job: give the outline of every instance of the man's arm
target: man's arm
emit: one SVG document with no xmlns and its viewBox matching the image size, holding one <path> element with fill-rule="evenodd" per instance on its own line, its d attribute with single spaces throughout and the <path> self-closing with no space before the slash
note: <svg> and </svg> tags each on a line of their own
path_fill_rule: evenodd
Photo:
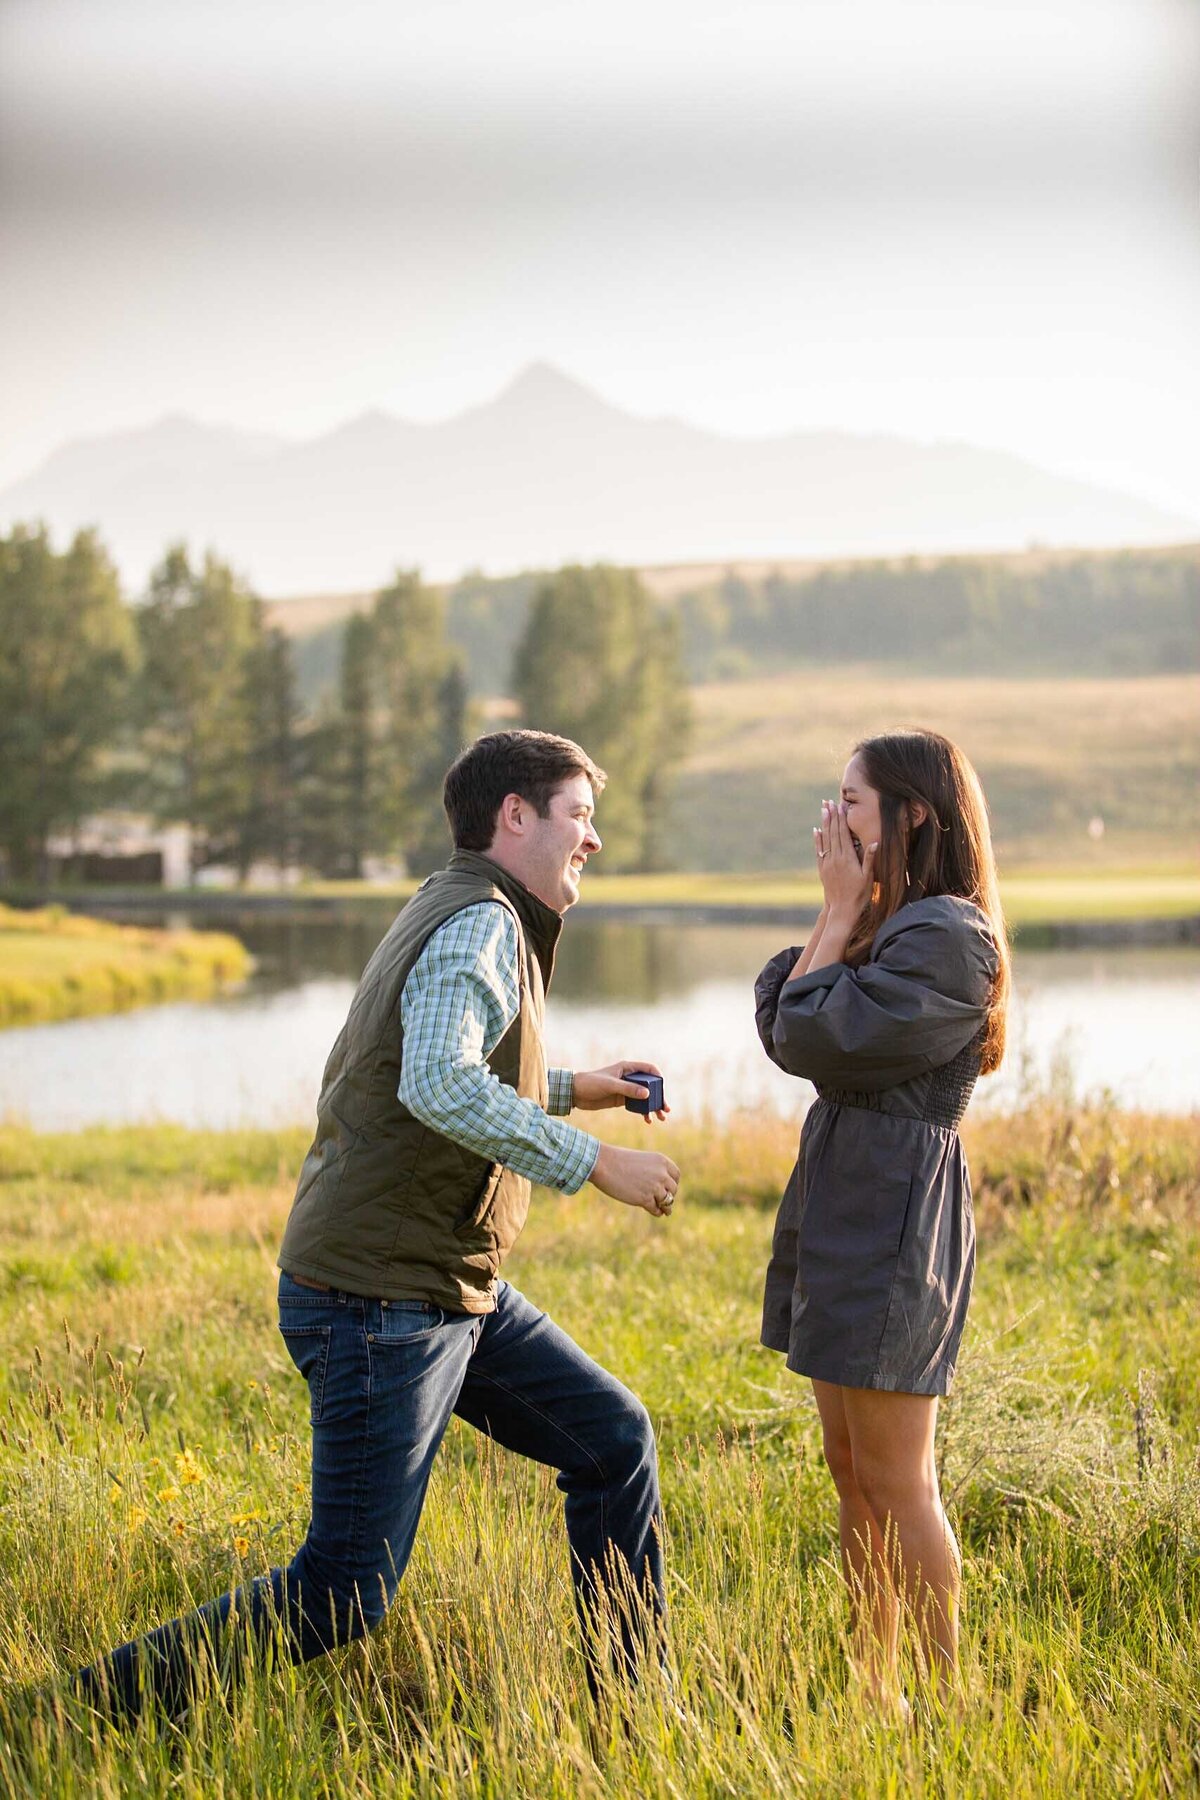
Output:
<svg viewBox="0 0 1200 1800">
<path fill-rule="evenodd" d="M 533 1180 L 571 1194 L 589 1180 L 612 1198 L 662 1216 L 670 1211 L 679 1179 L 678 1167 L 666 1156 L 601 1143 L 519 1096 L 490 1073 L 483 1061 L 520 1010 L 516 927 L 506 907 L 486 901 L 456 915 L 432 936 L 406 981 L 400 1007 L 405 1035 L 399 1099 L 413 1114 L 434 1129 Z M 579 1080 L 600 1082 L 604 1097 L 589 1096 L 589 1105 L 617 1104 L 616 1090 L 641 1091 L 603 1071 Z M 558 1071 L 556 1098 L 575 1100 L 571 1072 Z"/>
<path fill-rule="evenodd" d="M 401 1001 L 404 1050 L 398 1099 L 423 1123 L 491 1160 L 505 1163 L 528 1179 L 572 1194 L 591 1176 L 600 1146 L 596 1139 L 520 1096 L 491 1073 L 484 1060 L 519 1014 L 517 926 L 506 906 L 490 900 L 460 911 L 431 936 L 407 979 Z M 570 1098 L 571 1072 L 556 1071 L 550 1111 Z"/>
</svg>

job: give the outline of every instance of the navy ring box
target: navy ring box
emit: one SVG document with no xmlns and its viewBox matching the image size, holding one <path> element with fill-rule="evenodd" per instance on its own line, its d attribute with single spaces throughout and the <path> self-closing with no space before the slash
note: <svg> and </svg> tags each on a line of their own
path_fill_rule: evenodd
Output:
<svg viewBox="0 0 1200 1800">
<path fill-rule="evenodd" d="M 624 1102 L 626 1110 L 647 1116 L 662 1109 L 664 1105 L 664 1082 L 661 1076 L 641 1071 L 627 1071 L 622 1079 L 648 1088 L 650 1091 L 647 1099 L 627 1097 Z"/>
</svg>

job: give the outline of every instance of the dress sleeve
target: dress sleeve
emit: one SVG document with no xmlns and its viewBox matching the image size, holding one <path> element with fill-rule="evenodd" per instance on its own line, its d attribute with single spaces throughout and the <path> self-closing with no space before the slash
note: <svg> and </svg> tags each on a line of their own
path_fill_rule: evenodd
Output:
<svg viewBox="0 0 1200 1800">
<path fill-rule="evenodd" d="M 779 994 L 789 972 L 802 953 L 803 946 L 782 950 L 769 960 L 756 979 L 754 991 L 756 1025 L 759 1037 L 766 1054 L 778 1064 L 779 1058 L 774 1046 L 773 1035 Z"/>
<path fill-rule="evenodd" d="M 949 1062 L 971 1042 L 985 1021 L 998 958 L 984 915 L 974 908 L 939 899 L 914 903 L 884 924 L 868 961 L 856 970 L 839 963 L 812 971 L 780 988 L 772 1031 L 774 1058 L 785 1071 L 831 1087 L 867 1092 L 890 1088 Z"/>
</svg>

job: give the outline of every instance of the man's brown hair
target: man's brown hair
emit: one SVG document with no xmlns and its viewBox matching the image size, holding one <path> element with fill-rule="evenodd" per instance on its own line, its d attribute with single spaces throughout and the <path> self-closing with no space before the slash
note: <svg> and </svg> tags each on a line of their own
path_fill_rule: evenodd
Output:
<svg viewBox="0 0 1200 1800">
<path fill-rule="evenodd" d="M 551 796 L 566 781 L 582 773 L 598 796 L 608 777 L 577 743 L 564 737 L 529 728 L 482 735 L 454 761 L 445 778 L 443 800 L 456 848 L 486 852 L 494 838 L 498 812 L 505 797 L 513 792 L 531 804 L 542 818 L 548 815 Z"/>
</svg>

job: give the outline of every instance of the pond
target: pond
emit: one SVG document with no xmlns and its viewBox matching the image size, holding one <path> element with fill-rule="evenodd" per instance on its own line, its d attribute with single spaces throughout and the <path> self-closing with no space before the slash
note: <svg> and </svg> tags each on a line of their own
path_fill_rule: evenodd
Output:
<svg viewBox="0 0 1200 1800">
<path fill-rule="evenodd" d="M 204 919 L 238 931 L 259 960 L 255 977 L 241 993 L 212 1001 L 0 1032 L 0 1114 L 44 1130 L 159 1120 L 212 1128 L 310 1123 L 324 1060 L 342 1023 L 358 973 L 390 920 L 390 908 L 372 909 L 348 923 Z M 804 932 L 764 926 L 598 923 L 581 916 L 567 919 L 546 1021 L 550 1061 L 583 1068 L 630 1056 L 650 1058 L 665 1068 L 668 1098 L 677 1113 L 721 1115 L 757 1104 L 798 1118 L 812 1090 L 775 1069 L 763 1055 L 753 1028 L 752 981 L 767 956 Z M 1200 1107 L 1200 953 L 1184 948 L 1025 951 L 1017 954 L 1009 1054 L 1004 1071 L 979 1087 L 975 1106 L 1007 1104 L 1034 1085 L 1069 1082 L 1080 1096 L 1108 1090 L 1119 1105 L 1180 1112 Z"/>
</svg>

